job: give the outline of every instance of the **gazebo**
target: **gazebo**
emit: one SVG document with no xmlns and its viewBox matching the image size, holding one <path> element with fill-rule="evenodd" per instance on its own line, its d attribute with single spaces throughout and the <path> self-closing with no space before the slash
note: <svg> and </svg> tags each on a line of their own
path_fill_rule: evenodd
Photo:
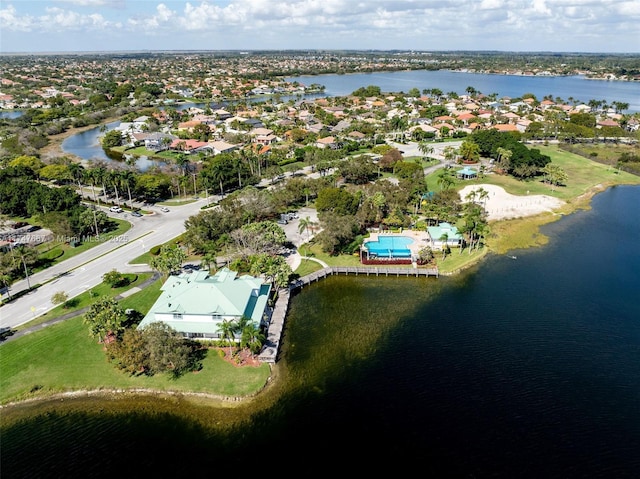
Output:
<svg viewBox="0 0 640 479">
<path fill-rule="evenodd" d="M 466 166 L 460 170 L 457 171 L 457 178 L 466 180 L 476 178 L 477 176 L 477 171 L 474 169 Z"/>
</svg>

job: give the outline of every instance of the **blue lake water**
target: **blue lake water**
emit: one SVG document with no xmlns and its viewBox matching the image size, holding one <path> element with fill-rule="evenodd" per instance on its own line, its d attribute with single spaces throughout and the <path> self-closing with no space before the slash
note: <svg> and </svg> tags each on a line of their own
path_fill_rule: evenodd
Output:
<svg viewBox="0 0 640 479">
<path fill-rule="evenodd" d="M 425 89 L 439 88 L 443 93 L 454 92 L 465 95 L 466 88 L 470 86 L 487 95 L 497 93 L 499 98 L 505 96 L 516 98 L 526 93 L 533 93 L 540 101 L 545 95 L 550 95 L 554 98 L 559 97 L 566 101 L 570 98 L 586 103 L 591 99 L 604 100 L 610 103 L 616 101 L 630 104 L 627 113 L 640 112 L 640 82 L 630 82 L 595 80 L 590 80 L 583 76 L 548 77 L 544 76 L 521 76 L 457 72 L 442 70 L 437 71 L 417 70 L 409 71 L 337 75 L 333 74 L 314 76 L 287 77 L 287 81 L 297 81 L 302 84 L 318 83 L 326 87 L 325 94 L 329 96 L 346 96 L 359 88 L 372 85 L 380 87 L 383 92 L 407 92 L 413 88 L 418 88 L 421 92 Z"/>
<path fill-rule="evenodd" d="M 105 152 L 100 143 L 99 138 L 107 132 L 117 127 L 122 122 L 117 121 L 108 123 L 102 127 L 98 126 L 68 137 L 62 142 L 61 147 L 64 152 L 72 154 L 90 162 L 101 161 L 110 164 L 112 163 L 120 165 L 124 162 L 112 159 Z M 152 166 L 156 166 L 162 163 L 143 157 L 139 157 L 136 161 L 136 167 L 141 171 L 145 171 Z"/>
</svg>

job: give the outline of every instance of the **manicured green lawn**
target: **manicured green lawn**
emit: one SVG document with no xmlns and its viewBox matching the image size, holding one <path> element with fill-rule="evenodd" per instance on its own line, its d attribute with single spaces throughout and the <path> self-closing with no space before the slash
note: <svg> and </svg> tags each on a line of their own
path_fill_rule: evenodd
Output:
<svg viewBox="0 0 640 479">
<path fill-rule="evenodd" d="M 223 360 L 215 350 L 209 350 L 200 371 L 189 373 L 175 380 L 166 375 L 132 377 L 119 371 L 107 360 L 101 345 L 89 336 L 88 327 L 82 323 L 82 317 L 78 316 L 0 345 L 0 403 L 61 391 L 125 388 L 146 388 L 164 391 L 200 392 L 223 396 L 245 396 L 256 392 L 264 386 L 270 374 L 270 367 L 266 364 L 256 367 L 236 367 Z M 154 285 L 122 301 L 121 306 L 134 308 L 144 314 L 159 295 L 160 280 Z"/>
<path fill-rule="evenodd" d="M 301 277 L 310 274 L 323 268 L 322 265 L 315 261 L 306 259 L 302 259 L 302 260 L 299 266 L 294 272 Z"/>
</svg>

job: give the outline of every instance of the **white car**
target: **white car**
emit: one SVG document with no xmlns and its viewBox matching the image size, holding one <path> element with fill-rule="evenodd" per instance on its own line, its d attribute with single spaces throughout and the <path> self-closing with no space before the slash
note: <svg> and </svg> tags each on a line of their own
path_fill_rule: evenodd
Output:
<svg viewBox="0 0 640 479">
<path fill-rule="evenodd" d="M 110 207 L 109 211 L 113 213 L 121 213 L 124 211 L 118 206 L 113 206 L 111 207 Z"/>
<path fill-rule="evenodd" d="M 169 208 L 165 207 L 162 207 L 161 210 L 162 212 L 166 213 L 170 211 Z"/>
</svg>

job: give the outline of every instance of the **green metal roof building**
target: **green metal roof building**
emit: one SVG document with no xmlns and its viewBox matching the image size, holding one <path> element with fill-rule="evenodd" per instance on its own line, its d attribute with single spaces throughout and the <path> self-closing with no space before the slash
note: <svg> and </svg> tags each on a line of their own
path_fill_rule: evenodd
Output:
<svg viewBox="0 0 640 479">
<path fill-rule="evenodd" d="M 241 275 L 224 267 L 212 276 L 206 271 L 196 271 L 169 277 L 161 289 L 162 293 L 139 325 L 139 329 L 155 321 L 162 321 L 186 337 L 197 339 L 216 339 L 220 338 L 219 326 L 223 321 L 237 320 L 244 316 L 257 326 L 265 325 L 269 322 L 266 316 L 267 303 L 272 286 L 259 278 L 248 275 Z"/>
<path fill-rule="evenodd" d="M 449 247 L 458 247 L 462 245 L 463 239 L 463 235 L 459 233 L 458 228 L 446 222 L 442 222 L 439 226 L 431 226 L 426 229 L 434 248 L 441 249 L 443 248 L 445 242 L 440 239 L 445 235 L 447 236 L 446 242 Z"/>
</svg>

